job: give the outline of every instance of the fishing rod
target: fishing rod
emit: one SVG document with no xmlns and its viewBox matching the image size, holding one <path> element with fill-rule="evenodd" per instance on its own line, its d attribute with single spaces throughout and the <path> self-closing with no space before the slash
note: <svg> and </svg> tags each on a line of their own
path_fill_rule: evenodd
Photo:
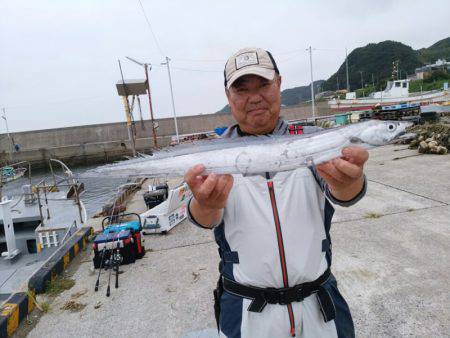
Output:
<svg viewBox="0 0 450 338">
<path fill-rule="evenodd" d="M 110 269 L 108 276 L 108 283 L 106 296 L 109 297 L 110 295 L 110 283 L 112 271 L 114 269 L 116 273 L 115 282 L 115 288 L 118 288 L 119 284 L 118 282 L 119 268 L 123 258 L 120 252 L 120 235 L 125 230 L 121 230 L 112 238 L 111 245 L 110 249 L 107 249 L 108 243 L 108 235 L 107 237 L 102 251 L 100 264 L 99 271 L 97 279 L 95 286 L 95 291 L 98 291 L 99 285 L 99 281 L 101 273 L 102 268 L 104 265 L 104 270 Z M 117 195 L 112 205 L 111 211 L 109 217 L 107 217 L 108 221 L 108 226 L 111 226 L 114 218 L 114 211 L 120 191 L 124 186 L 137 185 L 137 183 L 127 183 L 119 186 L 117 191 Z M 106 251 L 110 251 L 108 260 L 104 264 Z M 114 249 L 114 239 L 117 238 L 117 245 Z M 117 214 L 117 221 L 121 220 L 120 219 L 120 213 Z M 105 229 L 103 222 L 102 223 L 103 232 Z"/>
<path fill-rule="evenodd" d="M 112 261 L 113 257 L 112 256 L 112 252 L 109 260 L 109 265 L 108 269 L 111 271 L 109 271 L 108 282 L 106 296 L 107 297 L 111 296 L 110 295 L 110 283 L 111 277 L 112 265 Z"/>
<path fill-rule="evenodd" d="M 111 247 L 111 252 L 109 262 L 109 270 L 110 268 L 108 279 L 108 283 L 106 296 L 109 297 L 110 295 L 110 285 L 112 270 L 116 270 L 116 281 L 115 288 L 118 288 L 118 272 L 120 263 L 122 259 L 121 255 L 120 254 L 120 234 L 125 230 L 121 230 L 116 236 L 117 238 L 117 242 L 116 253 L 114 253 L 114 249 L 115 248 Z M 115 243 L 113 239 L 112 244 Z"/>
<path fill-rule="evenodd" d="M 118 278 L 119 276 L 119 268 L 122 261 L 122 257 L 120 253 L 120 249 L 119 240 L 117 243 L 117 253 L 114 257 L 115 266 L 116 270 L 116 275 L 115 286 L 116 290 L 119 286 Z"/>
<path fill-rule="evenodd" d="M 102 251 L 102 253 L 99 270 L 98 277 L 95 286 L 95 291 L 98 291 L 99 283 L 100 276 L 104 260 L 104 258 L 108 242 L 106 241 Z M 109 220 L 109 224 L 111 224 L 111 222 L 113 215 L 116 201 L 115 200 L 112 208 L 111 213 Z M 111 245 L 111 253 L 108 260 L 108 264 L 105 264 L 105 270 L 106 270 L 108 265 L 110 265 L 110 262 L 112 258 L 112 251 L 113 249 Z M 107 295 L 109 298 L 109 284 L 108 287 Z M 103 223 L 102 226 L 103 228 Z"/>
<path fill-rule="evenodd" d="M 100 264 L 99 270 L 98 277 L 96 281 L 95 288 L 95 292 L 97 292 L 99 287 L 99 281 L 102 268 L 104 259 L 104 257 L 106 249 L 106 242 L 104 247 L 103 247 L 101 259 Z"/>
<path fill-rule="evenodd" d="M 108 281 L 107 291 L 106 296 L 109 297 L 110 295 L 110 281 L 112 267 L 111 264 L 112 264 L 113 254 L 114 248 L 113 250 L 113 245 L 111 245 L 111 252 L 108 263 L 109 267 L 107 268 L 111 269 L 109 272 Z M 122 185 L 118 187 L 117 194 L 116 198 L 114 200 L 111 211 L 110 216 L 108 222 L 110 226 L 113 220 L 115 205 L 116 207 L 117 198 L 120 193 L 120 188 L 125 185 Z M 118 273 L 117 271 L 116 282 L 116 288 L 118 288 Z M 119 238 L 119 236 L 122 231 L 121 231 L 117 234 L 117 238 Z M 117 216 L 119 217 L 119 212 Z M 119 241 L 117 245 L 119 246 Z M 105 242 L 105 248 L 106 246 L 107 242 L 106 244 Z"/>
</svg>

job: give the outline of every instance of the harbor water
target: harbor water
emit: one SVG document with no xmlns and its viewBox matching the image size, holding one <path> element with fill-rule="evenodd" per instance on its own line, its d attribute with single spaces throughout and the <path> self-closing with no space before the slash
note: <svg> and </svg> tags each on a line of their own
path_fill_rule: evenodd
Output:
<svg viewBox="0 0 450 338">
<path fill-rule="evenodd" d="M 103 206 L 113 195 L 117 193 L 117 187 L 126 182 L 126 178 L 114 178 L 101 176 L 99 177 L 84 177 L 79 181 L 85 184 L 85 192 L 81 194 L 81 199 L 85 205 L 87 211 L 88 217 L 92 216 L 99 211 L 100 211 Z M 2 196 L 12 196 L 22 194 L 22 186 L 26 184 L 30 184 L 28 173 L 26 173 L 25 176 L 15 181 L 9 183 L 3 186 L 2 191 Z M 53 181 L 50 171 L 39 170 L 41 171 L 34 170 L 36 171 L 32 171 L 31 182 L 34 185 L 46 178 L 46 184 L 51 185 Z M 93 168 L 93 166 L 72 167 L 71 169 L 76 178 L 82 174 L 87 170 Z M 56 175 L 62 176 L 62 172 L 55 171 Z"/>
</svg>

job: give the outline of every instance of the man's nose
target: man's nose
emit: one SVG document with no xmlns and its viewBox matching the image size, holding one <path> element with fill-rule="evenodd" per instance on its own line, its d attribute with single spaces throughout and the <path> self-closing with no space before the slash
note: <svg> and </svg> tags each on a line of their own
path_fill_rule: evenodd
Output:
<svg viewBox="0 0 450 338">
<path fill-rule="evenodd" d="M 259 91 L 255 90 L 254 90 L 250 92 L 249 99 L 249 103 L 260 103 L 258 102 L 262 101 L 262 97 Z"/>
</svg>

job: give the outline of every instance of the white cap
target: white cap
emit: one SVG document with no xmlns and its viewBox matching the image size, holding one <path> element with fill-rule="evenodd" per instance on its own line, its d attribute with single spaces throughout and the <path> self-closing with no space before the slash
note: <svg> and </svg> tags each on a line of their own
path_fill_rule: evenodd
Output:
<svg viewBox="0 0 450 338">
<path fill-rule="evenodd" d="M 275 62 L 270 52 L 264 50 L 259 48 L 244 48 L 232 55 L 228 60 L 225 66 L 224 75 L 225 80 L 224 83 L 227 88 L 230 88 L 235 81 L 242 76 L 251 74 L 260 76 L 269 80 L 274 80 L 275 74 L 279 74 L 279 71 Z"/>
</svg>

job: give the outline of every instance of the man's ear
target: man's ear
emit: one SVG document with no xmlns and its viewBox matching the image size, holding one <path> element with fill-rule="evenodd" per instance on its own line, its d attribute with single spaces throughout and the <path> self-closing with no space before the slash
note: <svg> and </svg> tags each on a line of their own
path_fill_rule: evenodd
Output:
<svg viewBox="0 0 450 338">
<path fill-rule="evenodd" d="M 276 80 L 279 87 L 281 88 L 281 84 L 282 78 L 280 75 L 278 75 Z"/>
<path fill-rule="evenodd" d="M 229 101 L 230 98 L 230 94 L 229 89 L 225 87 L 225 92 L 228 99 Z"/>
</svg>

